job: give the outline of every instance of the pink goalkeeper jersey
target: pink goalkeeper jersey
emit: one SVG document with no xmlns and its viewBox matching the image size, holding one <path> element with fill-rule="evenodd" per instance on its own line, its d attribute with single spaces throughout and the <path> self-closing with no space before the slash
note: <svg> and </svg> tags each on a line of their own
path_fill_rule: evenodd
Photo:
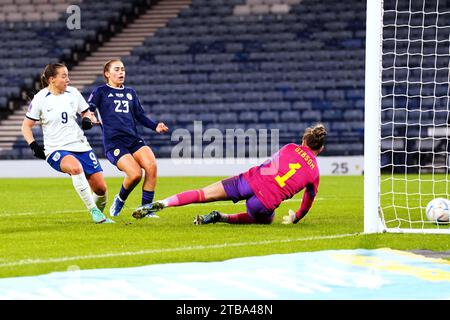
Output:
<svg viewBox="0 0 450 320">
<path fill-rule="evenodd" d="M 316 157 L 312 150 L 305 146 L 300 146 L 294 143 L 286 145 L 282 148 L 268 160 L 261 165 L 252 168 L 243 174 L 252 189 L 257 197 L 267 209 L 272 210 L 276 209 L 284 200 L 291 198 L 306 187 L 303 198 L 301 207 L 297 213 L 297 217 L 300 219 L 307 213 L 312 204 L 318 190 L 319 180 L 319 169 L 317 164 Z"/>
</svg>

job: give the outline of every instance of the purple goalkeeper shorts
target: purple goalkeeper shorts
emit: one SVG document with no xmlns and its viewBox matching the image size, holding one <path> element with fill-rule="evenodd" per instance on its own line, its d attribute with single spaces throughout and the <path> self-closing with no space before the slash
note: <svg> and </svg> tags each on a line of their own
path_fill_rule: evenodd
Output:
<svg viewBox="0 0 450 320">
<path fill-rule="evenodd" d="M 235 203 L 241 200 L 246 200 L 246 206 L 248 215 L 259 223 L 271 223 L 274 217 L 274 211 L 266 208 L 256 196 L 246 180 L 242 174 L 229 178 L 222 181 L 225 191 L 230 199 Z"/>
</svg>

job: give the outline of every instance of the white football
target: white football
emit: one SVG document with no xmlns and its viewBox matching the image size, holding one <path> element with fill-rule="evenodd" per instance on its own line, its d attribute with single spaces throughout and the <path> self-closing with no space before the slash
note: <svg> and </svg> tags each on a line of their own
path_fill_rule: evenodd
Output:
<svg viewBox="0 0 450 320">
<path fill-rule="evenodd" d="M 449 202 L 447 199 L 441 198 L 435 198 L 428 203 L 426 207 L 426 215 L 428 219 L 429 220 L 436 223 L 443 224 L 449 223 Z"/>
</svg>

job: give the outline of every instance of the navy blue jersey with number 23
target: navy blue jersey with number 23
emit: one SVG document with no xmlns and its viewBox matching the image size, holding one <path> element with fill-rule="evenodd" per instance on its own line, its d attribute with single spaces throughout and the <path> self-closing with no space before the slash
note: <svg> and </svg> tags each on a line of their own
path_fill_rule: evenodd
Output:
<svg viewBox="0 0 450 320">
<path fill-rule="evenodd" d="M 102 124 L 104 147 L 106 152 L 115 147 L 115 141 L 120 141 L 123 143 L 132 143 L 137 140 L 143 140 L 139 136 L 136 125 L 136 121 L 140 123 L 144 126 L 153 130 L 157 128 L 157 123 L 147 117 L 136 93 L 133 89 L 128 87 L 114 88 L 106 84 L 94 89 L 88 100 L 91 111 L 99 110 L 100 120 Z"/>
</svg>

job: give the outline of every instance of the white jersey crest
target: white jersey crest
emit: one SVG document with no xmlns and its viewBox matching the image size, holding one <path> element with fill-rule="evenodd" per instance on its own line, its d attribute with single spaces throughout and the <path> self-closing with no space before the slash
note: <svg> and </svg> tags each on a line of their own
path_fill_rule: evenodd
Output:
<svg viewBox="0 0 450 320">
<path fill-rule="evenodd" d="M 83 132 L 76 121 L 78 114 L 87 110 L 89 107 L 84 98 L 76 88 L 68 86 L 64 93 L 56 96 L 51 93 L 46 87 L 36 94 L 30 104 L 26 117 L 33 120 L 41 122 L 43 132 L 45 152 L 46 156 L 57 150 L 63 150 L 77 152 L 82 152 L 92 150 Z"/>
</svg>

